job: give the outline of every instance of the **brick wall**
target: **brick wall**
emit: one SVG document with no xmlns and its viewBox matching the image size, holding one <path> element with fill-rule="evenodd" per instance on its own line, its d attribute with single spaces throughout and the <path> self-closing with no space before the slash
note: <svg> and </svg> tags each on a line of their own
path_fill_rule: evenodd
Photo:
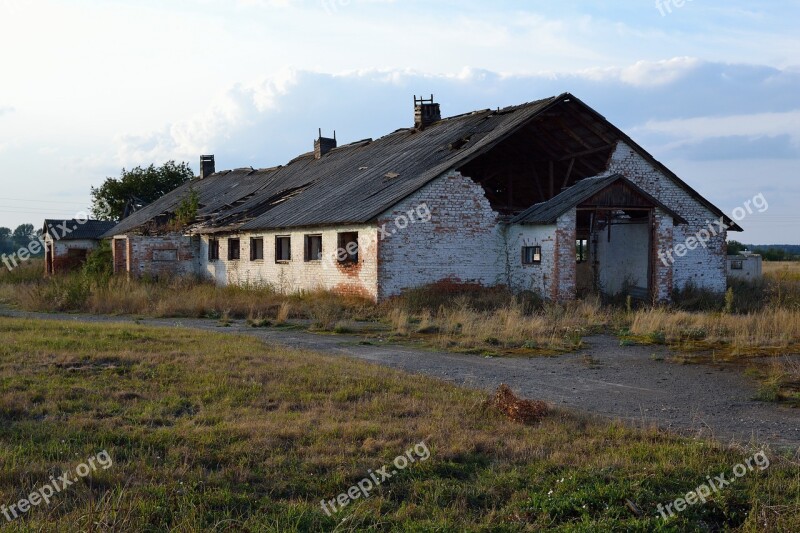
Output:
<svg viewBox="0 0 800 533">
<path fill-rule="evenodd" d="M 620 142 L 611 157 L 609 171 L 622 174 L 686 219 L 689 225 L 676 225 L 672 231 L 672 242 L 676 245 L 682 243 L 718 218 L 711 211 L 637 153 L 625 143 Z M 678 288 L 685 287 L 689 283 L 718 292 L 725 292 L 727 284 L 725 259 L 726 253 L 726 233 L 722 232 L 709 241 L 707 248 L 699 247 L 689 252 L 683 257 L 676 257 L 672 270 L 672 284 Z M 672 249 L 670 247 L 660 246 L 656 251 Z M 662 234 L 661 245 L 668 241 Z M 662 282 L 666 273 L 660 272 Z M 667 231 L 665 225 L 662 231 Z"/>
<path fill-rule="evenodd" d="M 654 210 L 654 230 L 653 255 L 652 259 L 654 266 L 655 288 L 654 295 L 658 301 L 666 301 L 670 300 L 674 285 L 673 278 L 673 269 L 672 265 L 663 263 L 659 258 L 657 254 L 658 250 L 671 249 L 674 242 L 674 234 L 673 217 L 659 208 Z"/>
<path fill-rule="evenodd" d="M 387 233 L 380 243 L 378 276 L 381 298 L 399 294 L 403 289 L 417 287 L 445 280 L 466 283 L 476 283 L 488 286 L 507 283 L 503 232 L 498 223 L 498 214 L 493 211 L 482 187 L 471 179 L 453 171 L 433 181 L 380 217 L 379 226 L 384 226 Z M 410 223 L 404 228 L 398 228 L 396 222 L 422 206 L 426 205 L 430 213 L 430 221 Z"/>
<path fill-rule="evenodd" d="M 576 296 L 577 272 L 575 245 L 576 239 L 577 212 L 574 208 L 558 218 L 556 232 L 554 277 L 559 281 L 551 286 L 550 299 L 559 301 L 574 300 Z"/>
<path fill-rule="evenodd" d="M 378 231 L 373 224 L 331 228 L 312 228 L 279 232 L 261 232 L 219 236 L 219 260 L 208 261 L 209 236 L 203 236 L 199 245 L 200 269 L 220 285 L 228 284 L 266 286 L 285 293 L 319 289 L 377 299 L 378 292 L 377 283 Z M 358 232 L 359 260 L 357 264 L 341 264 L 335 256 L 339 248 L 338 235 L 345 232 Z M 305 261 L 305 235 L 321 235 L 323 260 L 319 261 Z M 290 236 L 291 260 L 284 263 L 276 263 L 276 246 L 275 241 L 277 236 Z M 250 260 L 250 238 L 263 238 L 264 260 Z M 239 238 L 240 260 L 229 260 L 229 242 L 231 238 Z"/>
<path fill-rule="evenodd" d="M 116 238 L 112 247 L 114 254 L 115 273 L 119 273 L 119 267 L 124 263 L 118 255 L 123 248 L 127 251 L 124 260 L 125 272 L 132 277 L 174 275 L 194 275 L 200 273 L 198 256 L 199 248 L 199 238 L 177 234 L 171 234 L 160 236 L 150 236 L 130 235 Z M 116 241 L 122 241 L 121 245 Z"/>
</svg>

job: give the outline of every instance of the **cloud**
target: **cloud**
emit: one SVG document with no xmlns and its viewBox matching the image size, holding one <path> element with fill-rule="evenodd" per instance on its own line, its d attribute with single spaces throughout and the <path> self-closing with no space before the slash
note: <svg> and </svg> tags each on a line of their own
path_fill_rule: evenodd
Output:
<svg viewBox="0 0 800 533">
<path fill-rule="evenodd" d="M 171 159 L 193 159 L 197 155 L 210 152 L 215 146 L 230 140 L 240 145 L 250 126 L 263 120 L 276 110 L 277 101 L 280 96 L 285 95 L 294 83 L 295 74 L 291 71 L 286 71 L 271 78 L 252 83 L 234 85 L 227 92 L 216 99 L 207 110 L 197 117 L 176 123 L 159 130 L 140 135 L 125 135 L 118 137 L 117 160 L 123 164 L 138 164 L 143 161 L 163 161 Z"/>
<path fill-rule="evenodd" d="M 673 84 L 685 77 L 702 66 L 704 62 L 696 58 L 686 57 L 680 57 L 661 61 L 639 61 L 632 65 L 624 68 L 594 69 L 585 70 L 581 74 L 587 78 L 601 81 L 606 80 L 618 80 L 634 87 L 655 87 Z"/>
<path fill-rule="evenodd" d="M 173 159 L 194 161 L 202 153 L 214 153 L 229 166 L 269 166 L 282 163 L 310 149 L 318 128 L 337 130 L 339 139 L 346 142 L 379 136 L 412 124 L 411 96 L 435 94 L 446 116 L 481 109 L 512 105 L 570 91 L 647 146 L 671 157 L 740 157 L 759 158 L 792 157 L 800 142 L 800 73 L 767 67 L 710 63 L 686 57 L 656 62 L 640 62 L 625 68 L 562 74 L 550 73 L 511 76 L 487 70 L 468 68 L 449 74 L 432 75 L 408 69 L 367 69 L 330 74 L 288 69 L 256 81 L 235 83 L 197 115 L 152 131 L 117 138 L 117 163 L 128 165 Z"/>
<path fill-rule="evenodd" d="M 8 106 L 0 106 L 0 116 L 2 116 L 13 113 L 16 110 L 12 107 Z"/>
</svg>

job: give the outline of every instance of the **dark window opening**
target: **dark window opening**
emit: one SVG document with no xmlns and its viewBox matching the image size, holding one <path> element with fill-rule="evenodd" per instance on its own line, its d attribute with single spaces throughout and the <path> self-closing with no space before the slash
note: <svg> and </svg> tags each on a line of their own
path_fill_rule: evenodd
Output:
<svg viewBox="0 0 800 533">
<path fill-rule="evenodd" d="M 318 261 L 322 260 L 322 235 L 305 235 L 305 262 Z"/>
<path fill-rule="evenodd" d="M 588 259 L 588 240 L 576 240 L 576 253 L 577 263 L 585 263 Z"/>
<path fill-rule="evenodd" d="M 253 261 L 264 260 L 264 238 L 250 238 L 250 260 Z"/>
<path fill-rule="evenodd" d="M 276 263 L 287 262 L 291 261 L 291 238 L 288 236 L 277 236 L 275 243 L 275 259 Z"/>
<path fill-rule="evenodd" d="M 522 263 L 526 265 L 540 264 L 542 259 L 541 246 L 526 246 L 522 248 Z"/>
<path fill-rule="evenodd" d="M 743 270 L 743 261 L 739 260 L 735 260 L 731 262 L 731 270 Z"/>
<path fill-rule="evenodd" d="M 338 233 L 338 245 L 337 258 L 340 263 L 358 263 L 359 258 L 358 233 L 355 232 Z"/>
<path fill-rule="evenodd" d="M 215 261 L 219 260 L 219 239 L 209 239 L 208 248 L 208 261 Z"/>
<path fill-rule="evenodd" d="M 228 239 L 228 260 L 234 261 L 235 260 L 239 260 L 241 255 L 240 248 L 240 239 Z"/>
</svg>

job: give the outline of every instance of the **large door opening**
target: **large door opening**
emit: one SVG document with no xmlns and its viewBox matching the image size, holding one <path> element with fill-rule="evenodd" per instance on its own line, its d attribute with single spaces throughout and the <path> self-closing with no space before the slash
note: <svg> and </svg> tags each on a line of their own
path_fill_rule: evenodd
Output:
<svg viewBox="0 0 800 533">
<path fill-rule="evenodd" d="M 577 275 L 579 295 L 599 294 L 605 297 L 628 296 L 641 300 L 649 300 L 653 292 L 653 267 L 652 252 L 653 248 L 652 209 L 643 209 L 596 209 L 579 211 L 577 234 L 579 240 L 575 247 L 579 250 Z M 585 246 L 582 262 L 580 251 Z"/>
</svg>

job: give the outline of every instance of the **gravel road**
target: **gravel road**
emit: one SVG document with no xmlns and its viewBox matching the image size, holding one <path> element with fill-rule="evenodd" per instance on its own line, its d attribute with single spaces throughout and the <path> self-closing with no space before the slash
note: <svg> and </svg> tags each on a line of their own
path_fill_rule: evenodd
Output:
<svg viewBox="0 0 800 533">
<path fill-rule="evenodd" d="M 695 364 L 679 364 L 668 362 L 669 350 L 663 347 L 645 346 L 621 346 L 615 337 L 603 335 L 586 338 L 587 347 L 580 352 L 556 357 L 515 358 L 493 357 L 437 352 L 390 344 L 365 344 L 361 337 L 344 335 L 322 335 L 296 330 L 247 327 L 243 322 L 233 322 L 230 327 L 220 327 L 219 321 L 198 319 L 145 319 L 135 321 L 142 325 L 162 327 L 184 327 L 234 334 L 253 335 L 269 343 L 360 359 L 409 372 L 428 375 L 459 384 L 490 391 L 505 382 L 523 397 L 545 400 L 558 406 L 639 425 L 652 425 L 701 438 L 714 438 L 726 444 L 768 444 L 776 448 L 800 448 L 800 410 L 752 400 L 758 387 L 756 382 L 742 374 L 741 369 Z M 134 323 L 134 318 L 85 315 L 28 313 L 0 308 L 0 316 L 96 322 Z"/>
</svg>

